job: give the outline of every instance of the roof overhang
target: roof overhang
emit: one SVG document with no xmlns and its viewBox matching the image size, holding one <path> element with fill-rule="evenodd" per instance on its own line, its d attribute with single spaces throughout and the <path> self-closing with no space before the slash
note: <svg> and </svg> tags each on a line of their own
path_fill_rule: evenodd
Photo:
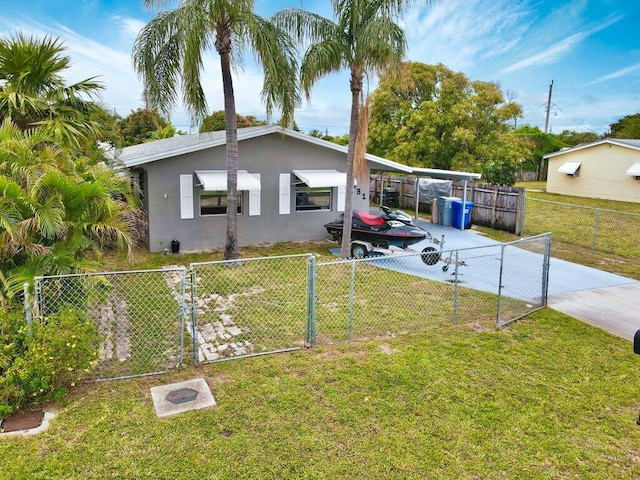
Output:
<svg viewBox="0 0 640 480">
<path fill-rule="evenodd" d="M 640 151 L 640 144 L 637 144 L 637 139 L 617 139 L 607 138 L 597 141 L 578 145 L 573 147 L 560 149 L 562 150 L 549 153 L 543 156 L 543 158 L 548 159 L 557 156 L 605 144 L 612 146 L 617 146 L 637 151 Z"/>
<path fill-rule="evenodd" d="M 569 161 L 564 163 L 558 168 L 558 172 L 560 173 L 564 173 L 568 175 L 575 175 L 581 165 L 581 162 L 577 161 Z"/>
<path fill-rule="evenodd" d="M 439 169 L 421 168 L 412 168 L 412 173 L 418 176 L 426 176 L 437 179 L 450 180 L 464 180 L 473 181 L 481 178 L 481 174 L 479 173 L 444 170 Z"/>
<path fill-rule="evenodd" d="M 227 172 L 223 170 L 212 170 L 210 171 L 196 171 L 195 173 L 200 183 L 205 191 L 227 191 Z M 245 170 L 238 170 L 237 175 L 237 189 L 241 191 L 261 191 L 261 186 L 260 181 L 254 176 Z"/>
<path fill-rule="evenodd" d="M 305 184 L 312 188 L 323 187 L 337 187 L 346 186 L 347 178 L 347 174 L 339 172 L 335 170 L 293 170 L 292 173 Z"/>
<path fill-rule="evenodd" d="M 626 175 L 629 176 L 640 177 L 640 162 L 634 164 L 626 171 Z"/>
</svg>

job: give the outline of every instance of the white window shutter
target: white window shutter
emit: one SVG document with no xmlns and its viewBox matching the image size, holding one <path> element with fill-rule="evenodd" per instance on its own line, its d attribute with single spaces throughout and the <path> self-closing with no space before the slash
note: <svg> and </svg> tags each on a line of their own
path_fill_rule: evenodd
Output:
<svg viewBox="0 0 640 480">
<path fill-rule="evenodd" d="M 249 190 L 249 216 L 259 216 L 261 212 L 260 211 L 260 204 L 261 196 L 260 198 L 261 190 Z M 251 174 L 259 181 L 260 181 L 260 174 Z"/>
<path fill-rule="evenodd" d="M 290 214 L 291 202 L 291 174 L 280 174 L 279 179 L 279 214 Z"/>
<path fill-rule="evenodd" d="M 344 186 L 338 186 L 337 189 L 337 211 L 342 212 L 345 210 L 345 201 L 346 189 L 346 185 Z"/>
<path fill-rule="evenodd" d="M 194 217 L 193 185 L 193 177 L 190 173 L 185 175 L 180 175 L 180 209 L 181 219 L 193 219 Z"/>
</svg>

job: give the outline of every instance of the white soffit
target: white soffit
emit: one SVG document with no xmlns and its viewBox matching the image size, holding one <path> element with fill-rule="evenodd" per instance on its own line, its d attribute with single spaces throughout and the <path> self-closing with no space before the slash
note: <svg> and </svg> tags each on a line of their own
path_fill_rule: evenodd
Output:
<svg viewBox="0 0 640 480">
<path fill-rule="evenodd" d="M 564 162 L 558 169 L 558 172 L 563 173 L 570 175 L 574 175 L 580 167 L 581 166 L 581 162 L 575 161 Z"/>
<path fill-rule="evenodd" d="M 640 176 L 640 162 L 634 164 L 626 171 L 626 175 L 628 176 L 632 176 L 636 177 Z"/>
<path fill-rule="evenodd" d="M 200 183 L 205 191 L 227 191 L 227 174 L 226 170 L 215 170 L 213 171 L 196 171 L 195 173 Z M 261 185 L 260 181 L 246 170 L 238 170 L 237 175 L 237 189 L 240 191 L 246 190 L 251 191 L 261 191 Z"/>
<path fill-rule="evenodd" d="M 346 186 L 346 173 L 342 173 L 335 170 L 292 170 L 293 174 L 299 179 L 311 188 L 322 187 L 340 187 Z"/>
</svg>

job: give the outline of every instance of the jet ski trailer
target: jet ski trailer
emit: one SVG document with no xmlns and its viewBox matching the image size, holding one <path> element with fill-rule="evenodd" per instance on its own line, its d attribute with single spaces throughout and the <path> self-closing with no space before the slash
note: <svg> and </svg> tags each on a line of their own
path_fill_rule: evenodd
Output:
<svg viewBox="0 0 640 480">
<path fill-rule="evenodd" d="M 440 260 L 444 236 L 440 240 L 433 238 L 430 233 L 414 224 L 408 215 L 404 214 L 408 218 L 393 218 L 384 211 L 385 215 L 377 215 L 367 213 L 354 209 L 352 219 L 352 227 L 350 247 L 351 257 L 356 258 L 364 258 L 370 255 L 385 255 L 398 254 L 391 247 L 399 248 L 408 253 L 422 253 L 421 260 L 427 265 L 434 265 Z M 341 241 L 344 228 L 344 219 L 328 223 L 324 225 L 334 241 Z M 440 250 L 434 247 L 429 246 L 418 252 L 408 247 L 426 239 L 440 246 Z"/>
</svg>

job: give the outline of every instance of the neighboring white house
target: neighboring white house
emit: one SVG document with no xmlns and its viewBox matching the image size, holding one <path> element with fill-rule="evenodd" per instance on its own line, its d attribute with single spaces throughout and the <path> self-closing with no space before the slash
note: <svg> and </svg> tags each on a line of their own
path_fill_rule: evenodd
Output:
<svg viewBox="0 0 640 480">
<path fill-rule="evenodd" d="M 551 153 L 544 156 L 548 161 L 547 192 L 574 196 L 598 198 L 629 202 L 640 202 L 640 140 L 632 139 L 606 139 Z"/>
</svg>

